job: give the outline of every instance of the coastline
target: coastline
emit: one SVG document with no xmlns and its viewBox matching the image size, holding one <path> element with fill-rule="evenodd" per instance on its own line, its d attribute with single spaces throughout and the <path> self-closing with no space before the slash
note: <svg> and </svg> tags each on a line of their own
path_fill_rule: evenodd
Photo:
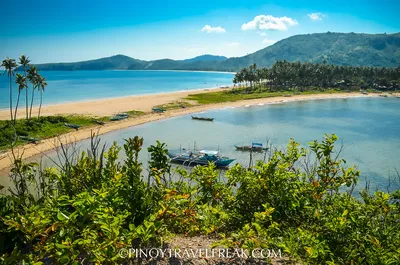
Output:
<svg viewBox="0 0 400 265">
<path fill-rule="evenodd" d="M 377 97 L 379 95 L 364 95 L 357 93 L 314 94 L 306 95 L 297 95 L 290 97 L 282 97 L 284 96 L 275 97 L 254 99 L 203 105 L 196 105 L 182 109 L 172 109 L 162 113 L 148 113 L 144 115 L 110 123 L 100 126 L 95 126 L 64 134 L 60 136 L 42 140 L 39 144 L 27 144 L 16 148 L 14 151 L 24 159 L 38 155 L 56 148 L 63 144 L 68 144 L 90 138 L 93 131 L 100 135 L 138 125 L 142 124 L 195 113 L 218 109 L 241 107 L 246 107 L 254 105 L 280 104 L 301 101 L 328 99 L 338 99 L 362 97 L 364 98 Z M 181 100 L 194 91 L 180 92 L 166 93 L 164 96 L 159 94 L 144 96 L 136 96 L 124 98 L 119 98 L 120 101 L 133 101 L 140 104 L 140 106 L 144 111 L 148 111 L 160 101 L 170 100 L 174 101 Z M 93 113 L 79 109 L 82 112 L 79 112 L 71 106 L 83 103 L 69 103 L 61 109 L 64 111 L 69 107 L 69 112 L 52 112 L 54 108 L 59 108 L 59 105 L 43 108 L 42 113 L 45 115 L 68 114 L 88 114 L 93 115 Z M 0 171 L 5 172 L 13 164 L 9 152 L 0 156 Z M 96 101 L 96 105 L 98 109 L 97 114 L 104 113 L 108 114 L 110 110 L 104 110 L 111 100 L 106 100 Z M 119 111 L 142 110 L 137 108 L 126 109 L 124 104 L 118 104 Z M 214 89 L 209 92 L 218 91 Z"/>
</svg>

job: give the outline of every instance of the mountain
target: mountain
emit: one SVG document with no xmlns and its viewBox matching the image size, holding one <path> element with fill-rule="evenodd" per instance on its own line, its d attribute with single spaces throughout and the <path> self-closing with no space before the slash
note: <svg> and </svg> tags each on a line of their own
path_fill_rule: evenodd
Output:
<svg viewBox="0 0 400 265">
<path fill-rule="evenodd" d="M 296 35 L 282 40 L 270 46 L 256 52 L 243 57 L 227 59 L 219 65 L 219 69 L 239 69 L 255 63 L 259 66 L 266 67 L 272 66 L 277 60 L 298 61 L 304 62 L 321 63 L 325 60 L 329 64 L 353 66 L 400 67 L 400 33 L 392 34 L 367 34 L 345 33 L 333 33 L 329 32 L 301 35 Z"/>
<path fill-rule="evenodd" d="M 124 55 L 117 55 L 109 57 L 92 60 L 79 62 L 63 63 L 56 63 L 40 64 L 36 65 L 39 70 L 128 70 L 126 69 L 132 70 L 136 70 L 143 69 L 148 63 L 145 61 L 138 60 Z"/>
<path fill-rule="evenodd" d="M 59 63 L 41 64 L 37 65 L 38 69 L 45 70 L 109 70 L 113 69 L 124 70 L 188 70 L 223 71 L 235 71 L 248 66 L 254 63 L 261 67 L 270 67 L 278 60 L 296 61 L 317 63 L 321 63 L 325 60 L 328 64 L 356 66 L 396 67 L 400 66 L 400 33 L 390 34 L 336 33 L 327 32 L 292 36 L 256 52 L 242 57 L 228 58 L 222 56 L 204 55 L 189 59 L 181 60 L 164 59 L 152 61 L 144 61 L 121 55 L 81 62 L 69 63 Z"/>
<path fill-rule="evenodd" d="M 206 54 L 204 55 L 199 56 L 189 59 L 181 60 L 184 62 L 193 63 L 191 62 L 206 61 L 223 61 L 227 59 L 229 59 L 228 58 L 224 56 L 219 56 Z"/>
</svg>

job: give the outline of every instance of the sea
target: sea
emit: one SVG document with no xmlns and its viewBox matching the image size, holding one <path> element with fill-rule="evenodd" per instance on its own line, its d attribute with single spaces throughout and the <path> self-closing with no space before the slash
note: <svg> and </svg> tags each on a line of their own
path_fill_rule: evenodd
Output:
<svg viewBox="0 0 400 265">
<path fill-rule="evenodd" d="M 233 73 L 213 72 L 173 71 L 146 71 L 117 70 L 113 71 L 40 71 L 40 74 L 47 79 L 48 84 L 43 95 L 43 105 L 101 99 L 121 97 L 135 95 L 153 94 L 182 91 L 228 86 L 232 84 Z M 9 79 L 6 73 L 0 76 L 0 109 L 7 109 L 9 106 Z M 17 84 L 13 83 L 13 89 L 14 107 L 18 89 Z M 39 93 L 35 92 L 34 100 L 34 104 L 39 104 Z M 25 91 L 20 99 L 20 105 L 25 106 Z M 29 83 L 29 94 L 33 86 Z"/>
</svg>

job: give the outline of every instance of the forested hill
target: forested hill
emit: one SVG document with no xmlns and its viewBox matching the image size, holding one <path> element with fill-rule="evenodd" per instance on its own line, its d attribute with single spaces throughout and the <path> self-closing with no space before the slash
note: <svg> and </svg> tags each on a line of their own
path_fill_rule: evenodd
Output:
<svg viewBox="0 0 400 265">
<path fill-rule="evenodd" d="M 351 66 L 400 67 L 400 33 L 390 34 L 368 34 L 346 33 L 329 33 L 321 33 L 298 35 L 287 38 L 254 53 L 241 57 L 227 59 L 221 56 L 205 55 L 190 59 L 184 60 L 176 60 L 166 59 L 151 61 L 144 61 L 121 55 L 81 62 L 69 63 L 53 63 L 36 65 L 41 70 L 112 70 L 116 69 L 123 70 L 196 70 L 237 71 L 254 63 L 261 67 L 270 67 L 278 60 L 296 61 L 318 63 L 325 61 L 329 64 Z"/>
</svg>

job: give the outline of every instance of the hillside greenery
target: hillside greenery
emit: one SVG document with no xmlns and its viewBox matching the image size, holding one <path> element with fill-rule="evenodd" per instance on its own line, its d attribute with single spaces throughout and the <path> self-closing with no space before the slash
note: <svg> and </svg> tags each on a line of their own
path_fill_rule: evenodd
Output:
<svg viewBox="0 0 400 265">
<path fill-rule="evenodd" d="M 149 169 L 144 168 L 138 158 L 143 144 L 143 139 L 138 137 L 127 139 L 122 148 L 114 144 L 106 151 L 97 138 L 92 138 L 91 148 L 74 159 L 71 155 L 75 150 L 63 149 L 64 161 L 58 168 L 39 169 L 34 163 L 25 163 L 17 159 L 10 174 L 15 186 L 5 195 L 0 196 L 0 247 L 2 264 L 130 264 L 134 259 L 123 258 L 117 253 L 122 248 L 141 248 L 162 247 L 164 241 L 179 233 L 187 236 L 200 235 L 211 235 L 218 240 L 215 245 L 252 250 L 258 248 L 280 249 L 290 260 L 308 264 L 400 264 L 400 193 L 398 189 L 391 193 L 363 190 L 357 199 L 352 191 L 361 173 L 338 156 L 340 149 L 335 149 L 336 135 L 326 135 L 322 141 L 311 142 L 308 150 L 302 148 L 292 139 L 285 150 L 274 150 L 265 163 L 260 161 L 252 169 L 236 165 L 227 171 L 223 179 L 213 165 L 198 167 L 189 172 L 181 168 L 173 171 L 168 162 L 166 145 L 158 142 L 149 147 Z M 121 150 L 125 153 L 124 161 L 118 160 Z"/>
<path fill-rule="evenodd" d="M 121 55 L 81 62 L 67 63 L 59 63 L 41 64 L 37 65 L 38 69 L 47 70 L 110 70 L 114 69 L 129 70 L 193 70 L 216 71 L 237 71 L 252 64 L 256 64 L 262 67 L 270 67 L 277 61 L 279 61 L 321 63 L 325 61 L 329 64 L 347 66 L 397 67 L 400 65 L 400 33 L 388 34 L 369 34 L 347 33 L 336 33 L 328 32 L 326 33 L 320 33 L 291 36 L 263 49 L 242 57 L 226 58 L 219 56 L 205 55 L 190 59 L 184 60 L 160 59 L 162 60 L 146 61 L 140 60 Z"/>
</svg>

